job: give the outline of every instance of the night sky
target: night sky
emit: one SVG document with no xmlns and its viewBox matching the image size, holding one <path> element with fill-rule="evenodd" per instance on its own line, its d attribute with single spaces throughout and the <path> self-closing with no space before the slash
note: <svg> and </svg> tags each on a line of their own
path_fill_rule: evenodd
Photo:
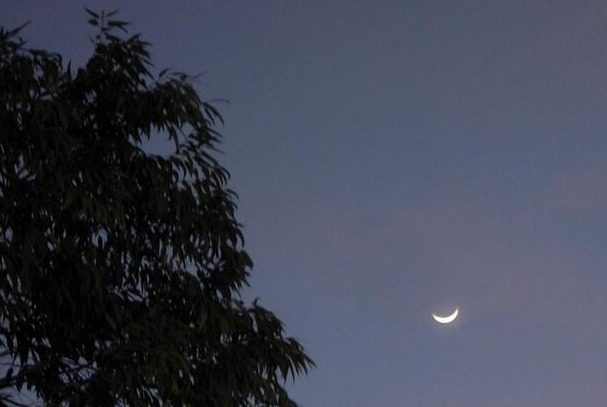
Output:
<svg viewBox="0 0 607 407">
<path fill-rule="evenodd" d="M 258 297 L 285 322 L 287 333 L 300 339 L 318 367 L 288 387 L 304 407 L 605 407 L 607 403 L 607 9 L 606 1 L 399 0 L 395 1 L 312 0 L 52 1 L 1 0 L 0 23 L 8 29 L 32 20 L 23 33 L 32 46 L 55 50 L 80 65 L 92 51 L 83 5 L 99 10 L 122 9 L 119 18 L 133 22 L 131 29 L 153 44 L 152 55 L 158 70 L 167 67 L 191 73 L 205 72 L 198 87 L 204 99 L 229 99 L 217 105 L 225 117 L 222 163 L 232 172 L 231 187 L 240 194 L 238 217 L 243 224 L 247 248 L 255 263 L 247 298 Z M 451 325 L 439 325 L 431 319 L 432 312 L 446 314 L 459 306 L 461 316 Z"/>
</svg>

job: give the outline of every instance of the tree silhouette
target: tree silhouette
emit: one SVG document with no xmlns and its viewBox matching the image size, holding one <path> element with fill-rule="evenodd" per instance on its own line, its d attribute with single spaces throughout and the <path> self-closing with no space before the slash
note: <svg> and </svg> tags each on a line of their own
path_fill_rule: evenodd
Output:
<svg viewBox="0 0 607 407">
<path fill-rule="evenodd" d="M 227 187 L 228 173 L 213 156 L 221 136 L 213 129 L 221 117 L 214 107 L 200 99 L 188 75 L 164 71 L 152 76 L 149 44 L 134 36 L 116 34 L 117 30 L 126 31 L 126 22 L 113 20 L 115 12 L 98 14 L 87 9 L 91 23 L 100 32 L 92 38 L 94 53 L 84 66 L 73 71 L 58 54 L 27 48 L 17 30 L 0 29 L 0 405 L 96 406 L 206 406 L 210 407 L 297 406 L 284 389 L 285 380 L 307 371 L 313 364 L 296 340 L 284 336 L 282 322 L 256 302 L 245 304 L 239 295 L 245 285 L 253 262 L 244 250 L 241 228 L 234 215 L 236 194 Z M 169 156 L 146 153 L 145 143 L 156 137 L 168 137 L 175 149 Z"/>
</svg>

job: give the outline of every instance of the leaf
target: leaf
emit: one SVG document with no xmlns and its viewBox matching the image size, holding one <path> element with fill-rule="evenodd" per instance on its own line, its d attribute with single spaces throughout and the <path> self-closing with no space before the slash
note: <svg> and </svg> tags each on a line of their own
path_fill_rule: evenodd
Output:
<svg viewBox="0 0 607 407">
<path fill-rule="evenodd" d="M 128 25 L 130 25 L 130 23 L 123 21 L 108 21 L 107 25 L 109 26 L 107 27 L 115 27 L 121 30 L 126 33 L 128 32 L 125 27 Z"/>
<path fill-rule="evenodd" d="M 16 36 L 20 31 L 28 25 L 29 25 L 31 21 L 27 21 L 27 22 L 7 32 L 7 37 L 11 38 L 12 37 Z"/>
<path fill-rule="evenodd" d="M 123 21 L 110 20 L 109 22 L 108 20 L 108 26 L 113 27 L 123 27 L 130 24 L 129 22 Z"/>
<path fill-rule="evenodd" d="M 95 19 L 99 19 L 100 16 L 99 15 L 88 8 L 86 7 L 84 7 L 85 10 L 87 14 L 88 14 Z"/>
<path fill-rule="evenodd" d="M 12 378 L 13 374 L 13 367 L 10 367 L 7 371 L 5 375 L 5 382 L 10 382 Z"/>
</svg>

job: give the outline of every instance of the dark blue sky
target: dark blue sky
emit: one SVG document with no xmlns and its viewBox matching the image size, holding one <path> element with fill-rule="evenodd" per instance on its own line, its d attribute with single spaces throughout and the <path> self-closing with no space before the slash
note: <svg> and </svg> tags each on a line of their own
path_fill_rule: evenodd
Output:
<svg viewBox="0 0 607 407">
<path fill-rule="evenodd" d="M 607 396 L 607 3 L 597 0 L 506 1 L 492 0 L 354 1 L 350 0 L 118 1 L 77 2 L 1 0 L 0 24 L 10 27 L 32 20 L 25 33 L 31 44 L 60 52 L 79 63 L 92 52 L 82 6 L 115 9 L 152 43 L 155 65 L 194 73 L 204 71 L 200 91 L 205 99 L 228 98 L 231 105 L 219 105 L 226 118 L 223 162 L 233 174 L 231 185 L 241 196 L 239 215 L 255 265 L 249 297 L 257 296 L 286 322 L 288 332 L 301 340 L 319 367 L 290 387 L 294 395 L 305 407 L 470 407 L 605 407 Z M 461 317 L 451 326 L 439 326 L 430 319 L 431 312 L 446 313 L 458 305 Z"/>
</svg>

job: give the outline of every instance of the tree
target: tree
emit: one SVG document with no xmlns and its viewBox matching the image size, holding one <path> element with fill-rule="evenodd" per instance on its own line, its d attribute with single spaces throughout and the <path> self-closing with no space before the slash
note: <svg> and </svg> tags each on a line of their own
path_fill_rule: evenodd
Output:
<svg viewBox="0 0 607 407">
<path fill-rule="evenodd" d="M 27 48 L 17 30 L 0 29 L 0 405 L 24 405 L 29 395 L 37 403 L 50 406 L 203 406 L 207 407 L 296 406 L 284 388 L 285 381 L 307 371 L 314 364 L 297 341 L 284 335 L 282 322 L 256 301 L 245 305 L 240 294 L 247 281 L 253 263 L 243 248 L 241 226 L 235 218 L 236 194 L 227 187 L 229 174 L 214 157 L 220 136 L 214 127 L 223 119 L 212 105 L 201 100 L 188 75 L 163 71 L 153 76 L 148 44 L 137 35 L 116 35 L 127 23 L 110 19 L 116 12 L 99 14 L 86 10 L 99 32 L 92 40 L 95 50 L 86 64 L 74 71 L 58 54 Z M 171 155 L 155 155 L 145 151 L 145 143 L 156 137 L 167 137 L 175 148 Z"/>
</svg>

